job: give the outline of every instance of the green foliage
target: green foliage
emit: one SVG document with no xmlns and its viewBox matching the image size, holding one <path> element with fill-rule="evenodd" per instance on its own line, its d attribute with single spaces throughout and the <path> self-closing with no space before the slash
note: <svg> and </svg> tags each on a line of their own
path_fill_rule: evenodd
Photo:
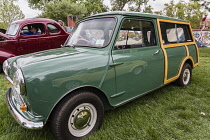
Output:
<svg viewBox="0 0 210 140">
<path fill-rule="evenodd" d="M 87 10 L 87 14 L 86 12 L 85 16 L 88 16 L 99 13 L 106 12 L 108 11 L 108 7 L 104 5 L 103 4 L 103 0 L 71 0 L 75 2 L 75 3 L 79 3 L 83 5 L 84 5 Z"/>
<path fill-rule="evenodd" d="M 67 15 L 79 15 L 80 18 L 103 12 L 107 12 L 108 8 L 107 6 L 103 5 L 103 0 L 29 0 L 29 6 L 32 8 L 37 8 L 42 11 L 43 11 L 43 15 L 42 13 L 41 17 L 50 17 L 55 20 L 58 19 L 62 19 L 63 21 L 67 21 L 66 20 Z M 62 15 L 62 17 L 55 17 L 59 15 L 59 16 Z M 55 7 L 55 11 L 52 10 L 54 10 Z M 55 16 L 52 15 L 55 14 Z M 63 9 L 58 9 L 61 8 Z M 51 9 L 52 11 L 50 11 Z"/>
<path fill-rule="evenodd" d="M 137 12 L 152 13 L 151 10 L 152 12 L 151 6 L 147 6 L 147 4 L 149 0 L 133 0 L 132 4 L 133 6 L 132 5 L 133 11 Z"/>
<path fill-rule="evenodd" d="M 58 20 L 64 20 L 62 21 L 67 22 L 67 15 L 80 15 L 80 17 L 83 17 L 86 13 L 87 15 L 87 10 L 84 5 L 79 4 L 75 3 L 70 0 L 61 0 L 63 1 L 55 0 L 57 1 L 52 1 L 48 3 L 45 4 L 45 9 L 41 16 L 41 17 L 53 19 L 57 21 Z"/>
<path fill-rule="evenodd" d="M 145 10 L 142 11 L 145 13 L 149 13 L 153 14 L 153 9 L 150 5 L 146 7 Z"/>
<path fill-rule="evenodd" d="M 193 75 L 191 84 L 188 86 L 183 88 L 170 84 L 164 87 L 133 101 L 115 109 L 115 110 L 106 111 L 104 121 L 101 129 L 89 137 L 83 140 L 209 140 L 210 132 L 209 120 L 210 116 L 210 78 L 210 48 L 199 48 L 200 54 L 200 65 L 193 70 Z M 35 140 L 54 140 L 48 126 L 40 130 L 30 130 L 22 128 L 14 119 L 10 114 L 6 105 L 5 96 L 6 91 L 9 87 L 6 83 L 4 76 L 4 74 L 0 74 L 0 109 L 1 107 L 0 116 L 0 140 L 29 140 L 27 139 Z"/>
<path fill-rule="evenodd" d="M 171 0 L 170 3 L 166 3 L 164 4 L 165 8 L 164 9 L 165 15 L 171 17 L 175 17 L 176 13 L 175 15 L 176 11 L 175 13 L 175 7 L 174 0 Z"/>
<path fill-rule="evenodd" d="M 0 28 L 5 28 L 3 23 L 0 22 Z"/>
<path fill-rule="evenodd" d="M 148 7 L 147 4 L 149 1 L 150 0 L 113 0 L 111 1 L 112 9 L 110 10 L 115 11 L 123 11 L 126 4 L 128 4 L 128 10 L 131 11 L 138 12 L 153 13 L 152 9 L 154 9 L 149 5 Z"/>
<path fill-rule="evenodd" d="M 204 6 L 206 11 L 207 9 L 210 13 L 210 6 L 209 8 L 210 2 L 209 0 L 191 0 L 194 1 L 199 2 L 201 6 Z"/>
<path fill-rule="evenodd" d="M 129 1 L 130 3 L 130 0 L 112 0 L 111 3 L 112 7 L 112 11 L 122 11 L 125 6 Z"/>
<path fill-rule="evenodd" d="M 16 0 L 1 0 L 0 3 L 0 21 L 3 21 L 3 28 L 5 28 L 6 29 L 11 22 L 21 19 L 25 17 L 21 10 L 20 10 L 19 6 L 15 5 L 14 2 Z"/>
<path fill-rule="evenodd" d="M 204 13 L 202 10 L 204 7 L 197 2 L 191 1 L 188 3 L 181 1 L 176 4 L 174 4 L 174 0 L 171 0 L 169 4 L 167 2 L 165 5 L 164 12 L 166 16 L 182 19 L 188 21 L 199 21 L 201 20 Z M 199 22 L 193 22 L 191 23 L 193 28 L 198 28 L 198 26 Z"/>
</svg>

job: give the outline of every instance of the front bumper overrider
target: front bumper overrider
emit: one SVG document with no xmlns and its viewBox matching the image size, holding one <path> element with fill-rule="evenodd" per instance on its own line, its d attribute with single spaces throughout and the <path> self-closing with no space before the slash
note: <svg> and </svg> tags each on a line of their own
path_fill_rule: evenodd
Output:
<svg viewBox="0 0 210 140">
<path fill-rule="evenodd" d="M 42 121 L 32 121 L 32 120 L 27 118 L 20 113 L 18 111 L 16 107 L 12 101 L 12 92 L 11 88 L 9 88 L 6 93 L 6 96 L 8 107 L 11 113 L 18 123 L 22 125 L 20 126 L 22 126 L 29 129 L 43 128 L 44 124 Z M 31 115 L 31 113 L 26 111 L 23 113 L 30 115 Z"/>
</svg>

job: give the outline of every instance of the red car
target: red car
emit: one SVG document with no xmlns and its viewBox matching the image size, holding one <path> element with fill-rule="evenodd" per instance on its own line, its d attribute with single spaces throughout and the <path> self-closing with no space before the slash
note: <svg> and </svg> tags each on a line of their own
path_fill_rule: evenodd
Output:
<svg viewBox="0 0 210 140">
<path fill-rule="evenodd" d="M 11 57 L 30 53 L 49 49 L 58 48 L 63 44 L 69 35 L 56 21 L 50 19 L 38 18 L 32 18 L 30 19 L 25 19 L 12 22 L 9 26 L 5 34 L 1 33 L 0 34 L 0 72 L 2 72 L 2 65 L 4 61 L 5 60 Z M 36 27 L 37 31 L 38 32 L 34 35 L 27 35 L 27 33 L 34 27 Z"/>
</svg>

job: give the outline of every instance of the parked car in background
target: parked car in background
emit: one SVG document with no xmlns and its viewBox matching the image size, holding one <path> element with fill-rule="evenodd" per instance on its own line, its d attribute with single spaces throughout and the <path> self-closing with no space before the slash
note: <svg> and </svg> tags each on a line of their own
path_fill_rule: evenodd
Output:
<svg viewBox="0 0 210 140">
<path fill-rule="evenodd" d="M 189 85 L 192 77 L 192 69 L 199 64 L 199 59 L 198 48 L 192 34 L 191 28 L 188 22 L 182 20 L 161 16 L 132 12 L 110 12 L 94 15 L 86 18 L 82 20 L 75 26 L 71 36 L 67 40 L 62 48 L 44 51 L 21 56 L 13 57 L 5 61 L 3 67 L 7 80 L 11 83 L 11 87 L 7 92 L 6 96 L 8 105 L 16 120 L 23 126 L 27 128 L 42 128 L 49 119 L 50 121 L 53 133 L 57 139 L 63 140 L 78 139 L 91 134 L 101 126 L 105 110 L 117 107 L 168 84 L 173 82 L 182 87 Z"/>
<path fill-rule="evenodd" d="M 49 49 L 58 48 L 64 43 L 69 35 L 69 33 L 65 32 L 63 28 L 55 21 L 50 19 L 38 18 L 32 18 L 30 19 L 25 19 L 12 22 L 9 26 L 5 34 L 1 33 L 0 34 L 0 71 L 2 71 L 2 65 L 5 60 L 11 57 L 30 53 Z M 38 28 L 38 34 L 34 35 L 26 35 L 26 33 L 30 31 L 32 27 L 33 26 L 34 26 Z"/>
</svg>

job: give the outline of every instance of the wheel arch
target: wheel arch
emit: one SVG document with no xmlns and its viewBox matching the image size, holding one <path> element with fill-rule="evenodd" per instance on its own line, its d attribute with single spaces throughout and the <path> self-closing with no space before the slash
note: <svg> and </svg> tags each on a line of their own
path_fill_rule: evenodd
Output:
<svg viewBox="0 0 210 140">
<path fill-rule="evenodd" d="M 190 68 L 194 68 L 194 64 L 193 60 L 189 59 L 187 59 L 184 63 L 184 64 L 187 63 L 192 67 Z"/>
<path fill-rule="evenodd" d="M 99 89 L 95 87 L 89 86 L 86 86 L 82 87 L 75 89 L 72 91 L 71 91 L 60 99 L 56 104 L 51 111 L 49 116 L 48 119 L 45 120 L 49 120 L 51 117 L 53 113 L 59 105 L 60 104 L 66 99 L 69 98 L 71 98 L 71 95 L 73 98 L 73 95 L 79 93 L 83 91 L 88 92 L 90 92 L 94 94 L 99 97 L 102 102 L 104 106 L 104 110 L 108 110 L 113 108 L 109 102 L 104 92 Z"/>
<path fill-rule="evenodd" d="M 192 69 L 196 66 L 192 57 L 190 56 L 186 57 L 181 61 L 181 63 L 179 67 L 178 74 L 175 76 L 169 79 L 164 80 L 164 84 L 167 84 L 176 80 L 180 77 L 181 73 L 182 70 L 185 64 L 188 63 L 191 67 Z"/>
<path fill-rule="evenodd" d="M 193 69 L 195 67 L 194 62 L 192 57 L 189 57 L 185 58 L 185 59 L 182 63 L 180 67 L 178 77 L 179 77 L 183 68 L 186 63 L 188 63 L 191 67 Z M 178 79 L 178 78 L 177 77 L 177 79 Z"/>
</svg>

